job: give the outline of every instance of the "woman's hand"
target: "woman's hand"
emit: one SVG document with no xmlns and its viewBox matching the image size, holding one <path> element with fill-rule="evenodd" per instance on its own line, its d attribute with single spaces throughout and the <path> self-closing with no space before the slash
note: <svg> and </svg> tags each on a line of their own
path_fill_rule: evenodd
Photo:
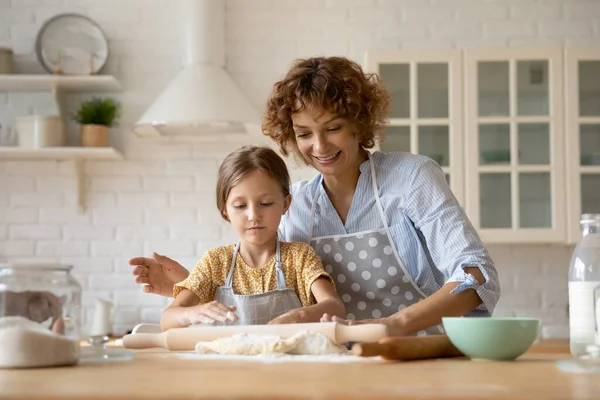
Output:
<svg viewBox="0 0 600 400">
<path fill-rule="evenodd" d="M 211 302 L 186 308 L 184 314 L 185 318 L 189 324 L 214 324 L 215 322 L 234 323 L 239 319 L 234 313 L 237 307 L 233 306 L 229 307 L 217 301 L 213 301 Z"/>
<path fill-rule="evenodd" d="M 346 325 L 375 324 L 385 324 L 388 328 L 388 336 L 406 336 L 399 320 L 391 317 L 375 319 L 358 320 L 360 321 L 343 319 L 336 316 L 332 316 L 328 314 L 324 314 L 321 318 L 320 322 L 335 322 L 341 324 Z"/>
<path fill-rule="evenodd" d="M 270 321 L 268 324 L 288 324 L 308 322 L 307 320 L 308 316 L 306 312 L 303 308 L 298 308 L 290 311 Z"/>
<path fill-rule="evenodd" d="M 139 257 L 129 260 L 129 264 L 134 267 L 133 272 L 136 284 L 143 284 L 143 291 L 147 293 L 153 293 L 168 297 L 173 297 L 173 286 L 178 283 L 186 279 L 189 273 L 183 266 L 168 257 L 153 253 L 151 258 Z"/>
</svg>

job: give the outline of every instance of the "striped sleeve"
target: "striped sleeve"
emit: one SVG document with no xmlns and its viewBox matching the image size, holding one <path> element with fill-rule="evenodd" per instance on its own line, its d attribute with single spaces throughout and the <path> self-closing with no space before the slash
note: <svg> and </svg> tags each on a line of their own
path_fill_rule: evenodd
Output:
<svg viewBox="0 0 600 400">
<path fill-rule="evenodd" d="M 497 272 L 492 260 L 471 223 L 446 182 L 444 173 L 435 162 L 426 158 L 421 158 L 421 162 L 416 163 L 407 195 L 407 212 L 417 229 L 421 231 L 427 242 L 427 247 L 436 266 L 444 275 L 447 282 L 460 282 L 459 286 L 452 291 L 458 293 L 468 289 L 475 289 L 483 303 L 477 308 L 492 313 L 500 296 L 500 290 Z M 465 267 L 478 267 L 486 281 L 481 285 L 471 275 L 464 272 Z"/>
</svg>

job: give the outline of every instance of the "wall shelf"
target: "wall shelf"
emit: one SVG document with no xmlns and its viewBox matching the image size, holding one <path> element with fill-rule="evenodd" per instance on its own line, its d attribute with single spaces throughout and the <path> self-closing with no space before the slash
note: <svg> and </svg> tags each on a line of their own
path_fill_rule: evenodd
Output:
<svg viewBox="0 0 600 400">
<path fill-rule="evenodd" d="M 109 75 L 73 76 L 49 75 L 28 75 L 13 74 L 9 75 L 0 75 L 0 91 L 14 92 L 33 91 L 53 91 L 76 92 L 106 92 L 121 91 L 121 85 L 113 76 Z"/>
<path fill-rule="evenodd" d="M 85 212 L 85 202 L 83 188 L 83 160 L 119 160 L 123 159 L 123 155 L 115 149 L 110 147 L 51 147 L 36 149 L 26 149 L 15 147 L 0 147 L 0 161 L 5 160 L 71 160 L 73 164 L 74 172 L 76 179 L 76 190 L 78 209 L 79 214 Z"/>
<path fill-rule="evenodd" d="M 123 158 L 122 154 L 112 147 L 50 147 L 35 149 L 27 149 L 15 147 L 0 147 L 0 159 L 29 159 L 55 159 L 59 160 L 80 159 L 111 160 L 119 160 Z"/>
<path fill-rule="evenodd" d="M 108 75 L 88 75 L 84 76 L 46 75 L 40 74 L 36 75 L 14 74 L 0 75 L 0 92 L 52 92 L 62 120 L 66 127 L 68 119 L 68 113 L 66 99 L 66 95 L 70 93 L 89 93 L 110 92 L 121 91 L 121 86 L 114 76 Z"/>
</svg>

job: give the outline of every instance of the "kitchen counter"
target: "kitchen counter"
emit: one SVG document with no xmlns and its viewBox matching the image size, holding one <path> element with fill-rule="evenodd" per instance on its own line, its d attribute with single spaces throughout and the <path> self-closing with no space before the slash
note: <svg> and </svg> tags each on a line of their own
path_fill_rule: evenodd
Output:
<svg viewBox="0 0 600 400">
<path fill-rule="evenodd" d="M 485 398 L 490 399 L 583 399 L 600 398 L 600 374 L 574 374 L 561 372 L 555 365 L 556 360 L 570 358 L 567 341 L 546 341 L 533 347 L 515 362 L 471 361 L 465 358 L 444 359 L 403 362 L 366 361 L 337 363 L 273 362 L 203 359 L 181 357 L 165 351 L 139 351 L 131 361 L 97 364 L 82 364 L 72 367 L 19 370 L 0 370 L 0 398 L 23 399 L 100 399 L 227 398 L 360 399 L 364 398 L 457 399 Z"/>
</svg>

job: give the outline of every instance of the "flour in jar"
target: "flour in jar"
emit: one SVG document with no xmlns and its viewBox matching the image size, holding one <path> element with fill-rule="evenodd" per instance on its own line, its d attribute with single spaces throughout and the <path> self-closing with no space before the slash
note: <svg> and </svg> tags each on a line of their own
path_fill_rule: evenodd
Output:
<svg viewBox="0 0 600 400">
<path fill-rule="evenodd" d="M 41 325 L 26 318 L 18 316 L 0 317 L 0 364 L 0 368 L 27 368 L 69 365 L 77 363 L 79 356 L 79 343 L 62 335 L 56 334 Z"/>
<path fill-rule="evenodd" d="M 240 334 L 229 337 L 222 338 L 209 342 L 198 342 L 195 347 L 196 353 L 203 354 L 250 355 L 284 354 L 307 355 L 345 354 L 349 352 L 345 347 L 337 345 L 326 336 L 320 333 L 307 330 L 302 331 L 287 339 L 283 339 L 278 336 L 266 336 L 247 334 Z"/>
</svg>

